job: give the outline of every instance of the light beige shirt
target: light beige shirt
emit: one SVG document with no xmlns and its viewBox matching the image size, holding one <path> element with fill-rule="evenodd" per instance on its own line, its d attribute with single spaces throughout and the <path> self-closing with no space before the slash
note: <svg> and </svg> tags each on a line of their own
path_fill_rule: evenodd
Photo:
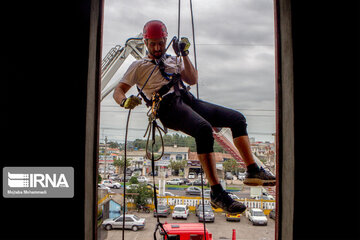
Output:
<svg viewBox="0 0 360 240">
<path fill-rule="evenodd" d="M 146 81 L 151 72 L 154 68 L 155 64 L 151 62 L 151 58 L 145 57 L 144 59 L 138 60 L 133 62 L 129 67 L 125 73 L 120 81 L 127 84 L 131 86 L 137 85 L 141 89 Z M 157 91 L 164 85 L 166 85 L 169 81 L 162 76 L 160 71 L 158 67 L 157 67 L 148 81 L 143 90 L 144 93 L 150 100 L 153 92 Z M 165 68 L 165 72 L 172 73 L 181 72 L 184 68 L 183 62 L 178 58 L 176 62 L 176 56 L 169 56 L 164 62 Z M 169 92 L 173 92 L 173 87 Z"/>
</svg>

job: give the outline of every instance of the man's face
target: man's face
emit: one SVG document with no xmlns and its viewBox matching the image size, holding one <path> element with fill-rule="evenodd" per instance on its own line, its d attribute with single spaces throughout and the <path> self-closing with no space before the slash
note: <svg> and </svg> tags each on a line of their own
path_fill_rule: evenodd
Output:
<svg viewBox="0 0 360 240">
<path fill-rule="evenodd" d="M 161 38 L 159 39 L 146 39 L 145 42 L 146 45 L 150 55 L 150 57 L 157 59 L 161 58 L 161 57 L 165 52 L 166 38 Z"/>
</svg>

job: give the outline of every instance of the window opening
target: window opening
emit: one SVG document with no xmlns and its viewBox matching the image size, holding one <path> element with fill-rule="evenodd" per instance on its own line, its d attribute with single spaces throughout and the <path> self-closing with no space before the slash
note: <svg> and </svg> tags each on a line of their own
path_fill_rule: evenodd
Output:
<svg viewBox="0 0 360 240">
<path fill-rule="evenodd" d="M 244 113 L 248 122 L 248 131 L 252 150 L 258 163 L 276 172 L 275 155 L 275 127 L 274 48 L 273 5 L 272 1 L 260 1 L 256 3 L 250 3 L 246 1 L 239 1 L 234 6 L 232 1 L 224 0 L 220 2 L 195 1 L 194 8 L 198 10 L 195 17 L 196 28 L 204 31 L 205 35 L 197 34 L 197 52 L 199 60 L 199 78 L 201 98 L 207 101 L 223 105 Z M 108 86 L 113 86 L 121 77 L 133 61 L 141 58 L 147 53 L 139 34 L 132 34 L 136 28 L 140 31 L 147 19 L 138 19 L 141 24 L 126 18 L 122 19 L 121 24 L 113 25 L 116 16 L 127 16 L 132 11 L 139 11 L 138 7 L 131 0 L 120 3 L 116 1 L 106 1 L 104 18 L 103 63 L 103 77 L 108 75 Z M 123 173 L 121 168 L 125 160 L 123 154 L 124 124 L 119 124 L 125 111 L 113 103 L 111 91 L 103 88 L 102 95 L 100 134 L 100 158 L 99 167 L 104 170 L 98 173 L 102 179 L 112 178 L 116 182 L 120 182 Z M 145 156 L 141 139 L 146 127 L 146 107 L 143 105 L 134 110 L 129 130 L 128 160 L 137 164 L 134 168 L 142 168 L 140 175 L 150 175 L 151 162 Z M 222 163 L 218 170 L 219 176 L 226 171 L 224 163 L 233 159 L 241 162 L 234 146 L 228 143 L 232 133 L 226 129 L 220 129 L 214 136 L 220 150 L 217 155 L 217 161 Z M 200 161 L 190 154 L 196 151 L 196 145 L 185 136 L 170 130 L 168 134 L 170 143 L 176 142 L 178 150 L 183 146 L 188 148 L 187 166 L 178 171 L 181 177 L 188 176 L 191 160 Z M 263 209 L 265 214 L 273 208 L 275 204 L 268 204 L 262 200 L 258 201 L 252 200 L 258 194 L 262 195 L 266 193 L 275 197 L 275 188 L 266 187 L 262 188 L 260 193 L 243 186 L 241 190 L 247 189 L 249 206 L 259 207 L 270 206 L 270 209 Z M 157 163 L 158 177 L 171 178 L 172 171 L 168 168 L 172 153 L 165 152 L 163 158 Z M 114 185 L 108 187 L 98 194 L 98 199 L 103 200 L 110 196 L 121 195 L 122 183 L 119 188 Z M 168 23 L 169 33 L 168 42 L 172 36 L 176 34 L 176 13 L 163 20 Z M 125 42 L 131 48 L 115 73 L 111 73 L 113 64 L 112 59 L 126 55 Z M 191 30 L 186 28 L 186 23 L 181 24 L 181 35 L 187 36 L 192 41 Z M 235 174 L 234 179 L 223 179 L 222 184 L 232 190 L 228 181 L 241 181 L 240 175 Z M 142 11 L 146 12 L 156 3 L 151 1 L 142 1 Z M 131 207 L 136 198 L 130 195 L 126 201 L 127 205 L 125 211 L 132 211 Z M 230 23 L 219 19 L 229 19 L 229 13 L 224 10 L 235 10 Z M 183 160 L 184 153 L 175 153 L 175 160 Z M 206 23 L 210 14 L 214 20 L 214 24 Z M 245 168 L 244 164 L 239 164 L 236 174 Z M 114 14 L 113 9 L 118 9 L 126 14 Z M 217 29 L 216 33 L 212 31 L 205 31 L 210 26 Z M 190 19 L 189 13 L 184 13 L 183 19 Z M 136 89 L 132 89 L 127 95 L 136 94 Z M 255 21 L 256 17 L 250 15 L 261 16 L 259 22 Z M 246 24 L 253 31 L 249 30 L 245 31 Z M 132 173 L 130 161 L 128 173 Z M 189 203 L 190 210 L 196 206 Z M 205 12 L 199 11 L 201 4 Z M 239 14 L 240 10 L 244 11 L 244 15 Z M 147 16 L 147 18 L 156 18 L 156 16 Z M 185 140 L 184 145 L 178 140 Z M 261 28 L 268 29 L 262 32 Z M 171 48 L 169 53 L 174 54 Z M 268 200 L 272 203 L 277 200 Z M 220 29 L 225 34 L 220 34 Z M 206 34 L 212 32 L 212 36 Z M 191 90 L 195 94 L 195 88 Z M 186 1 L 182 1 L 184 6 Z"/>
</svg>

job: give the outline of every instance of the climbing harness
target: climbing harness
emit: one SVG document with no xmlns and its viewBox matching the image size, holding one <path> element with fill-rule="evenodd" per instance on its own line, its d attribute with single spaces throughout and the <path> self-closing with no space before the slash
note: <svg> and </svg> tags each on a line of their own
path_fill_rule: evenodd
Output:
<svg viewBox="0 0 360 240">
<path fill-rule="evenodd" d="M 158 66 L 160 72 L 164 79 L 165 79 L 169 82 L 168 83 L 161 87 L 158 91 L 153 94 L 152 99 L 153 100 L 149 100 L 139 87 L 137 87 L 139 93 L 144 100 L 146 104 L 147 107 L 151 107 L 154 103 L 153 102 L 154 98 L 154 94 L 156 95 L 155 98 L 156 101 L 161 101 L 163 96 L 167 94 L 171 89 L 173 87 L 174 87 L 174 91 L 178 96 L 179 94 L 179 83 L 183 89 L 188 90 L 190 89 L 190 86 L 186 87 L 182 80 L 181 79 L 181 75 L 178 73 L 168 73 L 165 71 L 165 67 L 164 62 L 170 55 L 165 54 L 161 59 L 157 60 L 154 60 L 148 61 Z M 172 38 L 176 41 L 176 37 Z"/>
<path fill-rule="evenodd" d="M 141 89 L 137 86 L 138 92 L 137 96 L 141 96 L 144 100 L 146 104 L 150 109 L 147 114 L 149 123 L 146 131 L 144 137 L 148 134 L 146 146 L 146 157 L 151 160 L 153 180 L 154 204 L 156 212 L 158 208 L 158 206 L 155 182 L 155 162 L 161 159 L 164 153 L 164 144 L 162 136 L 162 132 L 166 134 L 168 129 L 163 129 L 157 124 L 156 120 L 158 117 L 160 103 L 165 95 L 169 92 L 171 88 L 174 88 L 175 95 L 180 96 L 180 91 L 179 84 L 187 92 L 190 88 L 185 86 L 185 85 L 181 79 L 181 75 L 177 72 L 170 74 L 165 71 L 165 66 L 164 62 L 169 55 L 164 54 L 164 56 L 158 60 L 151 60 L 155 65 L 142 87 Z M 159 67 L 160 72 L 165 79 L 169 81 L 169 83 L 160 88 L 155 94 L 154 92 L 150 101 L 143 92 L 144 88 L 157 67 Z M 126 173 L 127 146 L 128 128 L 131 111 L 131 109 L 129 109 L 126 125 L 124 152 L 124 186 L 123 205 L 125 210 L 126 202 L 126 193 L 125 189 Z M 158 131 L 160 136 L 162 148 L 162 153 L 155 160 L 154 152 L 156 131 Z M 206 240 L 205 210 L 203 182 L 203 169 L 201 166 L 201 178 L 202 186 L 201 184 L 202 196 L 202 204 L 204 232 L 204 239 Z M 158 230 L 169 239 L 169 237 L 161 222 L 157 213 L 157 222 L 154 234 L 154 240 L 157 240 L 156 235 Z M 180 37 L 180 18 L 181 0 L 178 0 L 178 36 L 172 38 L 165 50 L 166 53 L 170 45 Z M 193 15 L 192 1 L 190 0 L 190 6 L 191 14 L 194 52 L 195 68 L 197 70 L 195 39 Z M 125 222 L 123 217 L 123 224 L 122 239 L 126 239 L 124 237 Z M 151 142 L 151 156 L 148 150 L 150 138 L 150 136 L 152 137 Z M 197 99 L 199 97 L 198 83 L 197 85 Z M 178 65 L 176 56 L 176 66 Z M 125 211 L 123 211 L 123 216 L 125 216 Z"/>
</svg>

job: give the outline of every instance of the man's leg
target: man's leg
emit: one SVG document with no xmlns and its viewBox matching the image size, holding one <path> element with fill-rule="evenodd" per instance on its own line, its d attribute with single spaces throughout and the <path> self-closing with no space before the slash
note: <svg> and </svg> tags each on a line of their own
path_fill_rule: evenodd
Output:
<svg viewBox="0 0 360 240">
<path fill-rule="evenodd" d="M 274 186 L 276 183 L 276 178 L 269 172 L 263 169 L 258 167 L 253 157 L 248 136 L 244 135 L 245 136 L 241 136 L 234 138 L 234 143 L 243 159 L 245 163 L 247 168 L 247 172 L 246 177 L 244 181 L 244 184 L 254 186 L 262 185 L 267 186 Z"/>
<path fill-rule="evenodd" d="M 209 182 L 210 186 L 212 186 L 220 183 L 219 180 L 216 170 L 216 163 L 214 155 L 214 153 L 205 153 L 201 154 L 198 154 L 198 157 Z"/>
<path fill-rule="evenodd" d="M 208 153 L 198 154 L 198 157 L 200 161 L 208 180 L 211 187 L 211 191 L 210 195 L 211 201 L 211 205 L 216 208 L 222 208 L 226 212 L 232 214 L 240 214 L 246 210 L 246 206 L 242 203 L 234 200 L 230 197 L 226 191 L 224 191 L 219 181 L 216 170 L 216 162 L 213 151 L 212 153 Z"/>
<path fill-rule="evenodd" d="M 251 151 L 250 144 L 247 132 L 247 125 L 245 117 L 239 112 L 232 109 L 227 108 L 210 103 L 199 100 L 194 100 L 192 106 L 194 110 L 198 113 L 205 119 L 214 127 L 226 127 L 231 128 L 234 139 L 234 143 L 243 159 L 247 168 L 247 172 L 244 184 L 255 186 L 260 185 L 273 186 L 276 182 L 275 177 L 271 173 L 267 171 L 262 168 L 259 168 L 254 159 L 253 155 Z"/>
<path fill-rule="evenodd" d="M 247 135 L 243 135 L 245 136 L 241 136 L 234 138 L 234 144 L 238 150 L 244 161 L 247 167 L 248 166 L 252 164 L 255 164 L 255 160 L 254 160 L 250 145 L 250 143 L 249 139 Z"/>
<path fill-rule="evenodd" d="M 214 139 L 212 133 L 212 128 L 211 124 L 189 106 L 181 101 L 181 99 L 177 99 L 168 102 L 165 99 L 160 107 L 160 119 L 164 126 L 175 130 L 179 130 L 195 138 L 199 159 L 206 174 L 208 180 L 211 186 L 211 191 L 210 196 L 212 205 L 217 208 L 221 208 L 226 212 L 232 214 L 242 213 L 246 208 L 246 206 L 240 202 L 234 201 L 222 187 L 219 183 L 219 180 L 216 171 L 216 162 L 214 156 L 213 149 Z"/>
</svg>

